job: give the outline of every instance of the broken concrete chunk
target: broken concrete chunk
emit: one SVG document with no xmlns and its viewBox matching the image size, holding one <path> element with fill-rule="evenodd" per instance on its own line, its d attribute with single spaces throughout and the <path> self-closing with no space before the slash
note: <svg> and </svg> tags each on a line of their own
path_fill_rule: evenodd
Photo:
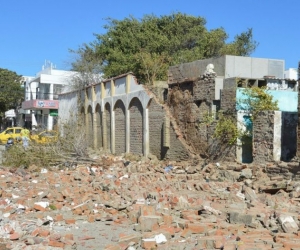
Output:
<svg viewBox="0 0 300 250">
<path fill-rule="evenodd" d="M 252 216 L 250 215 L 244 214 L 240 214 L 236 212 L 231 212 L 233 213 L 229 213 L 229 219 L 231 224 L 241 224 L 250 225 L 252 222 Z"/>
<path fill-rule="evenodd" d="M 280 215 L 278 219 L 281 224 L 282 228 L 283 228 L 284 232 L 289 233 L 295 233 L 297 232 L 299 228 L 297 224 L 293 218 L 292 216 L 286 215 Z"/>
</svg>

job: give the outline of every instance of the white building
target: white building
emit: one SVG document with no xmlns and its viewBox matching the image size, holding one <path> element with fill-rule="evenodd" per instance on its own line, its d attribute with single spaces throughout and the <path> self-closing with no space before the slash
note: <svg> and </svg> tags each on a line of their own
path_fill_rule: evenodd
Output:
<svg viewBox="0 0 300 250">
<path fill-rule="evenodd" d="M 285 79 L 289 79 L 298 80 L 298 70 L 295 68 L 290 68 L 284 71 L 284 77 Z"/>
<path fill-rule="evenodd" d="M 49 130 L 54 129 L 57 122 L 58 111 L 59 105 L 58 95 L 66 85 L 70 85 L 72 81 L 72 77 L 77 73 L 73 71 L 56 70 L 51 62 L 46 62 L 41 71 L 37 73 L 35 77 L 30 76 L 28 77 L 24 77 L 25 97 L 25 101 L 22 103 L 23 123 L 27 126 L 38 126 Z"/>
</svg>

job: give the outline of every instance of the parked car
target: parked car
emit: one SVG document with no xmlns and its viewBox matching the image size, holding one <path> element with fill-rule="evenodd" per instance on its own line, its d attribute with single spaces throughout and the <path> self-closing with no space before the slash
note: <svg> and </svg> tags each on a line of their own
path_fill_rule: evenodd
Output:
<svg viewBox="0 0 300 250">
<path fill-rule="evenodd" d="M 9 138 L 13 138 L 13 139 L 17 138 L 21 138 L 21 133 L 22 127 L 11 127 L 4 130 L 4 131 L 0 133 L 0 144 L 6 144 Z"/>
<path fill-rule="evenodd" d="M 58 138 L 58 132 L 54 130 L 46 130 L 36 134 L 31 134 L 30 136 L 30 140 L 35 143 L 39 143 L 44 144 L 54 142 L 56 142 Z"/>
</svg>

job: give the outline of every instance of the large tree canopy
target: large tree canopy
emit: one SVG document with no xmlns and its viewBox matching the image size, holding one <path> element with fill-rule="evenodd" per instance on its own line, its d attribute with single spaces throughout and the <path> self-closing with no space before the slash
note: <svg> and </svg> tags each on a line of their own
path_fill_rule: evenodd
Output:
<svg viewBox="0 0 300 250">
<path fill-rule="evenodd" d="M 6 111 L 17 108 L 21 103 L 21 102 L 24 98 L 24 91 L 22 87 L 21 86 L 21 81 L 22 77 L 15 72 L 5 69 L 0 68 L 0 117 L 3 117 L 5 112 Z"/>
<path fill-rule="evenodd" d="M 79 57 L 72 65 L 74 70 L 80 71 L 87 70 L 91 71 L 90 67 L 93 65 L 99 69 L 99 65 L 105 77 L 111 77 L 131 71 L 137 76 L 139 80 L 145 83 L 150 83 L 156 80 L 165 80 L 167 77 L 167 70 L 169 66 L 202 59 L 221 56 L 226 54 L 230 55 L 249 56 L 256 48 L 258 44 L 252 37 L 252 29 L 249 29 L 242 33 L 235 36 L 232 42 L 226 43 L 228 36 L 222 27 L 208 31 L 205 26 L 206 22 L 204 18 L 192 16 L 180 13 L 173 14 L 158 17 L 154 15 L 146 15 L 140 20 L 131 16 L 122 20 L 108 19 L 108 24 L 103 27 L 108 31 L 104 34 L 95 34 L 96 40 L 88 44 L 83 44 L 76 52 Z"/>
</svg>

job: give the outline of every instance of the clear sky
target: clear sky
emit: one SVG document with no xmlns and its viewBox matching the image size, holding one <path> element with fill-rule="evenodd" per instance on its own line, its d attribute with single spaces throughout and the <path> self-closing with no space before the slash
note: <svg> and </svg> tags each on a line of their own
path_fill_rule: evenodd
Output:
<svg viewBox="0 0 300 250">
<path fill-rule="evenodd" d="M 253 28 L 254 39 L 259 42 L 259 46 L 251 56 L 253 57 L 279 59 L 285 60 L 285 68 L 297 68 L 300 60 L 300 0 L 184 0 L 152 0 L 148 1 L 140 0 L 108 0 L 104 1 L 98 0 L 0 0 L 0 28 L 1 26 L 0 68 L 5 68 L 14 71 L 19 75 L 33 76 L 42 69 L 45 60 L 50 61 L 59 69 L 69 70 L 72 59 L 69 49 L 77 49 L 81 44 L 92 42 L 95 38 L 94 33 L 101 34 L 105 32 L 102 25 L 107 24 L 105 18 L 110 17 L 116 19 L 122 19 L 131 15 L 137 18 L 142 18 L 146 14 L 153 14 L 157 16 L 168 15 L 177 12 L 204 17 L 207 22 L 206 27 L 210 29 L 223 27 L 229 35 L 229 42 L 237 34 L 247 30 L 247 28 Z"/>
</svg>

